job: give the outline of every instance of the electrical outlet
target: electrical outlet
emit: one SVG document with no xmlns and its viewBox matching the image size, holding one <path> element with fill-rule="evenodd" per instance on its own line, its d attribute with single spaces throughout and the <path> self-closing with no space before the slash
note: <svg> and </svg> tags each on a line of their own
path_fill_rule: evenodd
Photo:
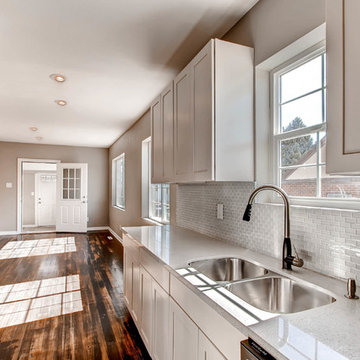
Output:
<svg viewBox="0 0 360 360">
<path fill-rule="evenodd" d="M 217 219 L 223 220 L 224 218 L 224 214 L 223 209 L 224 211 L 224 205 L 222 204 L 217 204 Z"/>
</svg>

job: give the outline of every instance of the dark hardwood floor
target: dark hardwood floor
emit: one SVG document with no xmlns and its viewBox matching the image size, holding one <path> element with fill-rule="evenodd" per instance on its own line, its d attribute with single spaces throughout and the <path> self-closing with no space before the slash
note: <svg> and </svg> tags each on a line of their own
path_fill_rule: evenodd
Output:
<svg viewBox="0 0 360 360">
<path fill-rule="evenodd" d="M 51 278 L 56 278 L 78 274 L 80 278 L 80 290 L 83 310 L 61 315 L 54 316 L 52 312 L 43 312 L 38 315 L 43 320 L 31 321 L 26 312 L 23 322 L 18 325 L 4 327 L 0 322 L 0 359 L 150 359 L 123 300 L 123 250 L 121 244 L 116 240 L 107 240 L 108 232 L 96 232 L 84 234 L 30 234 L 15 236 L 0 236 L 0 251 L 10 241 L 24 241 L 38 239 L 60 238 L 71 236 L 75 238 L 76 251 L 46 255 L 21 257 L 0 260 L 0 289 L 4 285 L 26 282 Z M 3 305 L 10 302 L 3 297 L 0 307 L 0 316 L 7 309 Z M 51 295 L 63 290 L 56 290 L 56 287 L 49 287 Z M 27 300 L 31 309 L 35 304 L 33 294 L 31 300 Z M 65 301 L 65 294 L 57 295 Z M 16 303 L 17 311 L 21 308 Z M 63 302 L 60 308 L 65 309 Z M 12 316 L 10 321 L 17 319 Z M 23 293 L 18 293 L 24 299 Z M 55 304 L 52 309 L 58 309 Z M 36 297 L 41 295 L 38 291 Z M 52 301 L 59 299 L 54 297 Z"/>
</svg>

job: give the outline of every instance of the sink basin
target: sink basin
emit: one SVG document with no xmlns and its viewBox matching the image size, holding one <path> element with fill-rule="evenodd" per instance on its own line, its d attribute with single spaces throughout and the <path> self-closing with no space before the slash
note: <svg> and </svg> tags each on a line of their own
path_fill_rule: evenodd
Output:
<svg viewBox="0 0 360 360">
<path fill-rule="evenodd" d="M 221 258 L 219 259 L 211 259 L 196 261 L 189 263 L 189 265 L 206 276 L 214 281 L 219 282 L 229 282 L 236 281 L 249 278 L 255 278 L 267 274 L 269 271 L 262 267 L 241 259 L 237 258 Z"/>
<path fill-rule="evenodd" d="M 227 286 L 228 290 L 251 305 L 257 308 L 268 312 L 277 313 L 294 313 L 310 309 L 329 304 L 335 301 L 333 297 L 323 292 L 289 279 L 280 277 L 268 277 L 264 278 L 239 283 L 231 284 Z"/>
</svg>

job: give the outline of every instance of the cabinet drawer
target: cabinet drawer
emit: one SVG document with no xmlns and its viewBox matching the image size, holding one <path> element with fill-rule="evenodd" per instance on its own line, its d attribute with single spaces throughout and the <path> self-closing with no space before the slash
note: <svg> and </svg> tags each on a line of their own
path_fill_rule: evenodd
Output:
<svg viewBox="0 0 360 360">
<path fill-rule="evenodd" d="M 126 250 L 127 254 L 132 257 L 134 261 L 138 262 L 139 260 L 139 251 L 140 247 L 137 242 L 136 242 L 129 237 L 129 236 L 124 234 L 123 237 L 123 245 Z"/>
<path fill-rule="evenodd" d="M 170 275 L 168 271 L 165 267 L 163 263 L 158 260 L 153 256 L 145 249 L 141 247 L 140 252 L 140 263 L 167 293 L 169 293 L 169 277 Z"/>
<path fill-rule="evenodd" d="M 236 359 L 236 360 L 240 359 L 240 342 L 247 337 L 242 334 L 219 314 L 195 294 L 177 278 L 171 274 L 170 279 L 170 295 L 181 307 L 197 325 L 201 330 L 211 341 L 225 356 L 229 360 Z"/>
</svg>

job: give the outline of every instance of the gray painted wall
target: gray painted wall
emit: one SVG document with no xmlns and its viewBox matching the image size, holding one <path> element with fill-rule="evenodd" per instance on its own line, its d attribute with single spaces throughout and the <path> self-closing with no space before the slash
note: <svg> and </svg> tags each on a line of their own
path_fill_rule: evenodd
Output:
<svg viewBox="0 0 360 360">
<path fill-rule="evenodd" d="M 89 194 L 88 205 L 89 226 L 108 226 L 108 156 L 109 150 L 102 148 L 76 147 L 33 144 L 14 143 L 8 142 L 0 142 L 0 215 L 0 231 L 16 231 L 17 195 L 17 158 L 47 159 L 60 160 L 63 162 L 71 162 L 88 163 L 88 190 Z M 11 189 L 5 188 L 6 182 L 12 182 L 13 186 Z"/>
<path fill-rule="evenodd" d="M 148 111 L 124 134 L 110 147 L 108 160 L 109 168 L 109 189 L 111 189 L 112 183 L 112 160 L 124 152 L 125 156 L 125 211 L 112 206 L 111 190 L 109 193 L 109 223 L 111 228 L 121 236 L 120 226 L 138 226 L 147 225 L 151 224 L 141 217 L 141 189 L 142 141 L 151 135 L 150 120 L 150 112 Z"/>
<path fill-rule="evenodd" d="M 255 65 L 260 63 L 283 48 L 287 46 L 313 29 L 325 22 L 325 0 L 260 0 L 222 39 L 256 48 L 255 49 Z"/>
</svg>

